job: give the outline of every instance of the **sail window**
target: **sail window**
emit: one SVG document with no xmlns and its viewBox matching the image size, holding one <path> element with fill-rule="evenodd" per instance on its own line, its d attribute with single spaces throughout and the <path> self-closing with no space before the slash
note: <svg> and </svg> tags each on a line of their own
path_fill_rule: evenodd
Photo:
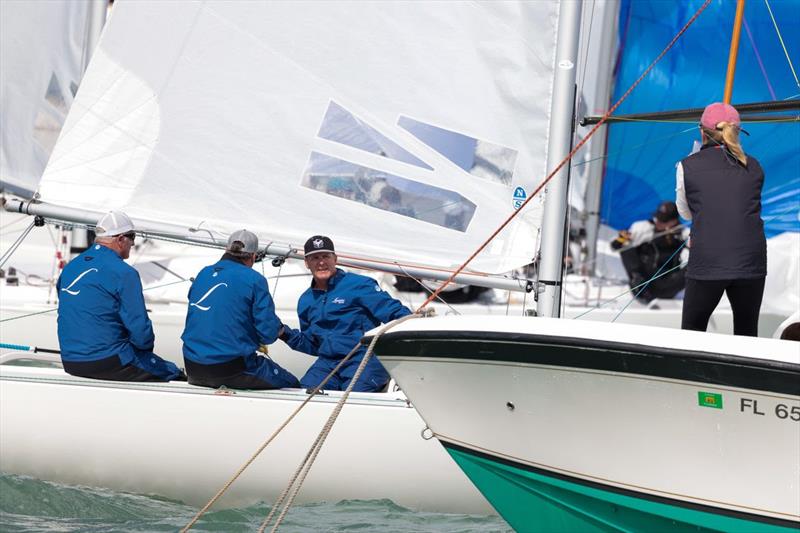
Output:
<svg viewBox="0 0 800 533">
<path fill-rule="evenodd" d="M 505 185 L 511 184 L 518 151 L 506 147 L 435 126 L 401 115 L 398 121 L 398 125 L 409 132 L 421 141 L 473 176 Z"/>
<path fill-rule="evenodd" d="M 430 166 L 391 140 L 338 104 L 331 101 L 327 109 L 318 134 L 321 138 L 363 150 L 373 154 L 407 163 L 428 170 L 433 170 Z"/>
<path fill-rule="evenodd" d="M 55 73 L 52 73 L 45 96 L 45 99 L 62 114 L 66 115 L 67 109 L 67 105 Z"/>
<path fill-rule="evenodd" d="M 301 183 L 305 187 L 327 194 L 369 206 L 378 209 L 462 232 L 466 230 L 476 210 L 476 205 L 457 193 L 398 176 L 379 170 L 359 165 L 317 152 L 312 152 Z"/>
</svg>

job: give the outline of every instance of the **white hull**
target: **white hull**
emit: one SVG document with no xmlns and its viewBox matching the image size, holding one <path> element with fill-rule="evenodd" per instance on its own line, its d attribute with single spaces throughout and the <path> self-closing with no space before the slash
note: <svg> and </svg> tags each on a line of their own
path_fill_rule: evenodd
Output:
<svg viewBox="0 0 800 533">
<path fill-rule="evenodd" d="M 439 440 L 497 459 L 627 491 L 770 518 L 800 522 L 800 351 L 796 342 L 756 339 L 606 324 L 600 325 L 549 319 L 495 321 L 490 317 L 456 320 L 449 319 L 415 320 L 397 326 L 379 346 L 384 364 L 412 401 Z M 740 366 L 748 353 L 784 366 L 783 390 L 758 370 L 760 364 Z M 704 376 L 690 353 L 709 352 L 739 357 L 738 362 L 721 363 Z M 699 405 L 699 392 L 722 394 L 722 409 Z M 653 354 L 649 358 L 624 355 L 626 350 L 612 348 L 613 344 Z M 728 368 L 739 367 L 746 377 L 736 382 Z M 618 369 L 612 368 L 614 359 L 627 361 Z M 669 363 L 671 350 L 678 364 Z M 550 364 L 535 363 L 550 357 Z"/>
<path fill-rule="evenodd" d="M 0 471 L 56 481 L 159 495 L 202 506 L 307 396 L 303 391 L 240 392 L 228 395 L 182 383 L 158 384 L 128 384 L 74 378 L 56 369 L 1 365 L 0 376 Z M 424 440 L 420 434 L 425 425 L 401 393 L 354 393 L 339 417 L 297 499 L 308 502 L 387 498 L 409 508 L 429 511 L 480 514 L 492 513 L 490 506 L 453 463 L 437 440 Z M 331 393 L 311 401 L 223 497 L 221 506 L 240 506 L 262 501 L 274 501 L 288 482 L 342 393 Z"/>
</svg>

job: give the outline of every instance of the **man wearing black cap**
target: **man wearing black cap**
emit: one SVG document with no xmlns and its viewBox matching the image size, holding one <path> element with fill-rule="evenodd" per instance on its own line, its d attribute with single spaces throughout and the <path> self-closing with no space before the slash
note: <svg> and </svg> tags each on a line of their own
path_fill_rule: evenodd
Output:
<svg viewBox="0 0 800 533">
<path fill-rule="evenodd" d="M 300 381 L 302 387 L 315 388 L 359 342 L 365 332 L 381 324 L 407 315 L 412 312 L 380 288 L 374 279 L 336 268 L 337 260 L 333 243 L 329 237 L 319 235 L 309 238 L 304 247 L 306 267 L 311 271 L 313 277 L 310 288 L 303 293 L 298 302 L 299 332 L 284 325 L 281 337 L 291 348 L 318 357 Z M 373 392 L 382 390 L 389 381 L 389 375 L 377 359 L 371 358 L 352 391 Z M 367 349 L 363 346 L 323 387 L 329 390 L 346 390 Z"/>
<path fill-rule="evenodd" d="M 628 231 L 621 231 L 616 239 L 610 243 L 614 250 L 620 250 L 620 255 L 629 277 L 629 284 L 639 301 L 646 304 L 657 298 L 672 298 L 685 287 L 684 269 L 678 268 L 681 259 L 678 251 L 683 245 L 684 241 L 680 234 L 679 217 L 676 203 L 669 201 L 665 201 L 660 204 L 650 220 L 636 221 Z M 658 274 L 659 277 L 644 285 L 649 280 Z"/>
<path fill-rule="evenodd" d="M 274 343 L 280 333 L 281 323 L 276 314 L 266 279 L 252 268 L 258 248 L 258 237 L 253 233 L 243 229 L 230 234 L 225 253 L 217 263 L 206 267 L 197 275 L 189 291 L 189 306 L 183 336 L 183 355 L 190 384 L 216 388 L 221 386 L 246 389 L 270 389 L 300 387 L 295 376 L 267 357 L 255 354 L 259 346 Z"/>
</svg>

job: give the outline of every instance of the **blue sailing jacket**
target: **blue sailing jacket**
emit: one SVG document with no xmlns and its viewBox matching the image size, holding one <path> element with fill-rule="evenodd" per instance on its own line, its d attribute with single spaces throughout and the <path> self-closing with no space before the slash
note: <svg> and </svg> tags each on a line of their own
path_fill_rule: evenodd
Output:
<svg viewBox="0 0 800 533">
<path fill-rule="evenodd" d="M 301 295 L 298 304 L 298 314 L 301 331 L 285 328 L 287 344 L 293 349 L 323 358 L 340 359 L 347 355 L 359 341 L 365 332 L 387 322 L 411 314 L 411 311 L 380 288 L 375 280 L 371 278 L 337 269 L 337 273 L 329 280 L 327 291 L 314 288 L 314 284 Z M 366 348 L 362 347 L 359 352 L 365 352 Z"/>
<path fill-rule="evenodd" d="M 135 361 L 134 349 L 149 351 L 153 349 L 154 335 L 151 322 L 146 311 L 139 274 L 114 251 L 102 245 L 95 244 L 67 264 L 57 283 L 59 299 L 58 314 L 58 335 L 62 359 L 71 362 L 82 362 L 93 361 L 117 355 L 122 366 Z"/>
<path fill-rule="evenodd" d="M 281 323 L 275 313 L 274 303 L 269 291 L 266 279 L 250 267 L 228 259 L 223 259 L 213 265 L 207 266 L 198 274 L 189 291 L 189 304 L 185 327 L 182 337 L 184 357 L 196 363 L 209 365 L 228 362 L 239 357 L 256 359 L 255 350 L 262 344 L 271 344 L 276 340 Z"/>
</svg>

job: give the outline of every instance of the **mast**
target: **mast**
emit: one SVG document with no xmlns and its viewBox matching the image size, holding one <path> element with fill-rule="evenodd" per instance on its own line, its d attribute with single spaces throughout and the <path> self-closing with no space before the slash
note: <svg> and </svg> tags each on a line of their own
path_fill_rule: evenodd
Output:
<svg viewBox="0 0 800 533">
<path fill-rule="evenodd" d="M 745 0 L 738 0 L 732 35 L 731 40 L 729 56 L 724 93 L 723 102 L 729 104 L 731 100 L 737 60 L 739 41 L 740 36 L 745 4 Z"/>
<path fill-rule="evenodd" d="M 551 109 L 551 124 L 549 136 L 546 169 L 554 168 L 570 151 L 574 110 L 576 69 L 582 1 L 562 1 L 560 4 L 556 51 L 556 71 L 553 85 Z M 543 234 L 540 252 L 541 256 L 539 279 L 537 312 L 539 316 L 558 317 L 560 313 L 561 290 L 568 188 L 569 165 L 565 165 L 548 183 L 544 215 L 542 222 Z"/>
<path fill-rule="evenodd" d="M 596 253 L 600 219 L 600 209 L 605 161 L 600 158 L 605 152 L 608 133 L 608 125 L 596 132 L 589 146 L 587 178 L 585 197 L 585 221 L 587 252 L 586 262 L 588 269 L 584 274 L 593 275 L 596 271 Z M 602 5 L 599 51 L 594 63 L 600 66 L 596 72 L 593 105 L 607 109 L 610 103 L 612 80 L 613 53 L 615 48 L 616 32 L 620 4 L 619 0 L 610 0 Z M 587 42 L 585 46 L 591 46 L 592 42 Z"/>
<path fill-rule="evenodd" d="M 92 55 L 97 45 L 105 23 L 108 4 L 108 0 L 89 0 L 89 7 L 87 11 L 86 37 L 84 40 L 84 44 L 82 52 L 82 67 L 81 72 L 85 73 Z"/>
</svg>

